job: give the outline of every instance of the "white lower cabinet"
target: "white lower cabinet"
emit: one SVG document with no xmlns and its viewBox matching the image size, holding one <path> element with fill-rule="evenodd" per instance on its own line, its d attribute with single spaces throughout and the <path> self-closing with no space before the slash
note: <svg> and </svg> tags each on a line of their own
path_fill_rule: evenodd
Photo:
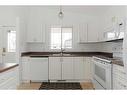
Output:
<svg viewBox="0 0 127 95">
<path fill-rule="evenodd" d="M 21 70 L 21 77 L 22 75 L 21 79 L 22 77 L 22 82 L 30 82 L 30 57 L 22 57 L 22 61 Z"/>
<path fill-rule="evenodd" d="M 56 81 L 59 80 L 74 81 L 86 81 L 84 80 L 90 81 L 91 79 L 92 74 L 91 71 L 91 58 L 89 57 L 49 57 L 49 80 L 51 80 L 52 82 L 52 80 Z"/>
<path fill-rule="evenodd" d="M 91 59 L 92 61 L 91 57 L 84 57 L 84 61 L 85 67 L 84 65 L 85 69 L 85 80 L 91 80 L 92 78 L 92 64 Z"/>
<path fill-rule="evenodd" d="M 91 57 L 48 57 L 23 57 L 22 60 L 22 78 L 23 82 L 29 82 L 30 80 L 34 82 L 49 81 L 47 80 L 54 81 L 62 80 L 71 81 L 91 81 L 92 74 L 91 67 Z"/>
<path fill-rule="evenodd" d="M 75 57 L 74 60 L 74 79 L 78 80 L 81 79 L 85 79 L 85 70 L 84 57 Z"/>
<path fill-rule="evenodd" d="M 121 90 L 119 89 L 123 90 L 121 89 L 127 89 L 127 80 L 125 71 L 123 66 L 121 66 L 113 64 L 113 89 L 118 90 L 116 89 Z"/>
<path fill-rule="evenodd" d="M 48 81 L 48 58 L 46 57 L 31 57 L 30 60 L 30 79 L 31 81 L 35 81 L 36 83 L 36 81 L 38 82 L 41 81 L 39 82 L 44 81 Z"/>
<path fill-rule="evenodd" d="M 62 63 L 62 80 L 73 80 L 74 78 L 74 74 L 73 61 L 73 57 L 64 57 L 61 59 Z"/>
<path fill-rule="evenodd" d="M 61 64 L 62 66 L 60 59 L 62 58 L 58 57 L 49 57 L 49 80 L 61 80 Z"/>
<path fill-rule="evenodd" d="M 15 67 L 11 69 L 4 72 L 0 73 L 0 89 L 7 89 L 5 90 L 10 89 L 17 89 L 18 83 L 19 85 L 19 80 L 18 67 Z"/>
<path fill-rule="evenodd" d="M 92 72 L 91 69 L 92 71 L 91 66 L 91 58 L 89 57 L 75 57 L 74 60 L 74 79 L 80 80 L 84 80 L 88 81 L 91 80 L 92 76 Z"/>
</svg>

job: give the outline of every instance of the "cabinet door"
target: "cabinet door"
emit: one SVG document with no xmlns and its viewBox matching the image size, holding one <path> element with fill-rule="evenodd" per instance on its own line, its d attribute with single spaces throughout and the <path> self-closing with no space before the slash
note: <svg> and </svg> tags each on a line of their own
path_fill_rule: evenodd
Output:
<svg viewBox="0 0 127 95">
<path fill-rule="evenodd" d="M 88 36 L 87 34 L 88 40 L 87 38 L 88 42 L 98 42 L 99 38 L 98 37 L 99 31 L 98 33 L 99 29 L 100 29 L 98 24 L 96 23 L 89 23 L 88 26 Z"/>
<path fill-rule="evenodd" d="M 22 67 L 21 71 L 22 69 L 21 75 L 22 73 L 22 81 L 24 82 L 28 82 L 30 79 L 29 74 L 30 76 L 30 63 L 29 65 L 30 61 L 29 63 L 29 57 L 22 57 Z"/>
<path fill-rule="evenodd" d="M 39 42 L 40 43 L 44 43 L 45 41 L 45 24 L 42 24 L 40 21 L 36 20 L 38 21 L 35 20 L 34 22 L 32 18 L 30 18 L 29 22 L 28 20 L 27 31 L 27 42 L 32 43 L 30 42 L 35 42 L 35 43 Z"/>
<path fill-rule="evenodd" d="M 49 57 L 49 79 L 52 80 L 61 80 L 61 66 L 60 57 Z"/>
<path fill-rule="evenodd" d="M 74 79 L 79 79 L 80 80 L 85 79 L 85 68 L 84 61 L 84 57 L 74 57 Z"/>
<path fill-rule="evenodd" d="M 48 58 L 40 58 L 32 57 L 34 58 L 30 58 L 30 77 L 31 81 L 43 81 L 48 80 Z"/>
<path fill-rule="evenodd" d="M 84 61 L 85 73 L 85 79 L 87 80 L 91 80 L 92 78 L 92 72 L 91 59 L 90 57 L 84 57 Z"/>
<path fill-rule="evenodd" d="M 73 61 L 73 57 L 62 57 L 61 62 L 62 60 L 62 80 L 65 80 L 74 79 L 74 72 Z"/>
<path fill-rule="evenodd" d="M 79 37 L 79 43 L 83 43 L 87 42 L 87 24 L 80 24 L 78 25 Z"/>
</svg>

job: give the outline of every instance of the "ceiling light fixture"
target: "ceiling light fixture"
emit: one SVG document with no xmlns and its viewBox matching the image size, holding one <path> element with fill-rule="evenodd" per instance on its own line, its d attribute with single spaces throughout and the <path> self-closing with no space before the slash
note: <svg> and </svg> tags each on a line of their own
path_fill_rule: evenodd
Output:
<svg viewBox="0 0 127 95">
<path fill-rule="evenodd" d="M 63 14 L 64 15 L 62 11 L 62 6 L 60 6 L 60 10 L 59 15 L 58 13 L 59 18 L 63 18 Z"/>
</svg>

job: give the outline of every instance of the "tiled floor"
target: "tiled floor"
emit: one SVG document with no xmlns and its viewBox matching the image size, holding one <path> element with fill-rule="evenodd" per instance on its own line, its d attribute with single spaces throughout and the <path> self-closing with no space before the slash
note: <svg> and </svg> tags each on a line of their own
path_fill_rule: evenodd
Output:
<svg viewBox="0 0 127 95">
<path fill-rule="evenodd" d="M 21 84 L 18 88 L 18 90 L 38 90 L 41 84 L 42 83 L 25 83 Z M 93 86 L 91 82 L 82 82 L 84 83 L 80 83 L 83 89 L 86 90 L 93 90 Z"/>
</svg>

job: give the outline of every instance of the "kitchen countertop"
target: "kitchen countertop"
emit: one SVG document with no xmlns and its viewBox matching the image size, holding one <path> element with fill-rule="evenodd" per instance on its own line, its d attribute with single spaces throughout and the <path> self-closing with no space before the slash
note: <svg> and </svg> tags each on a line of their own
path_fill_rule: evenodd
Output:
<svg viewBox="0 0 127 95">
<path fill-rule="evenodd" d="M 115 57 L 117 58 L 111 58 L 100 55 L 95 56 L 97 57 L 108 60 L 112 62 L 112 64 L 121 65 L 119 66 L 124 66 L 123 62 L 124 61 L 120 58 Z"/>
<path fill-rule="evenodd" d="M 19 65 L 16 63 L 0 63 L 0 73 L 1 73 L 8 70 L 13 68 Z"/>
<path fill-rule="evenodd" d="M 90 57 L 98 55 L 101 55 L 112 58 L 113 53 L 112 55 L 112 53 L 102 52 L 63 52 L 62 58 L 63 57 L 72 57 L 83 56 Z M 24 56 L 37 57 L 61 57 L 60 52 L 25 52 L 23 53 L 22 54 L 22 58 Z"/>
<path fill-rule="evenodd" d="M 113 58 L 112 63 L 120 66 L 124 66 L 123 61 L 118 59 L 114 59 Z"/>
<path fill-rule="evenodd" d="M 101 52 L 63 52 L 63 56 L 62 57 L 75 57 L 82 56 L 89 57 L 96 56 L 102 58 L 104 58 L 108 60 L 111 60 L 112 64 L 121 65 L 119 66 L 124 66 L 123 61 L 121 59 L 117 58 L 113 58 L 113 53 Z M 23 57 L 23 56 L 36 57 L 61 57 L 60 53 L 61 52 L 24 52 L 20 55 Z"/>
</svg>

